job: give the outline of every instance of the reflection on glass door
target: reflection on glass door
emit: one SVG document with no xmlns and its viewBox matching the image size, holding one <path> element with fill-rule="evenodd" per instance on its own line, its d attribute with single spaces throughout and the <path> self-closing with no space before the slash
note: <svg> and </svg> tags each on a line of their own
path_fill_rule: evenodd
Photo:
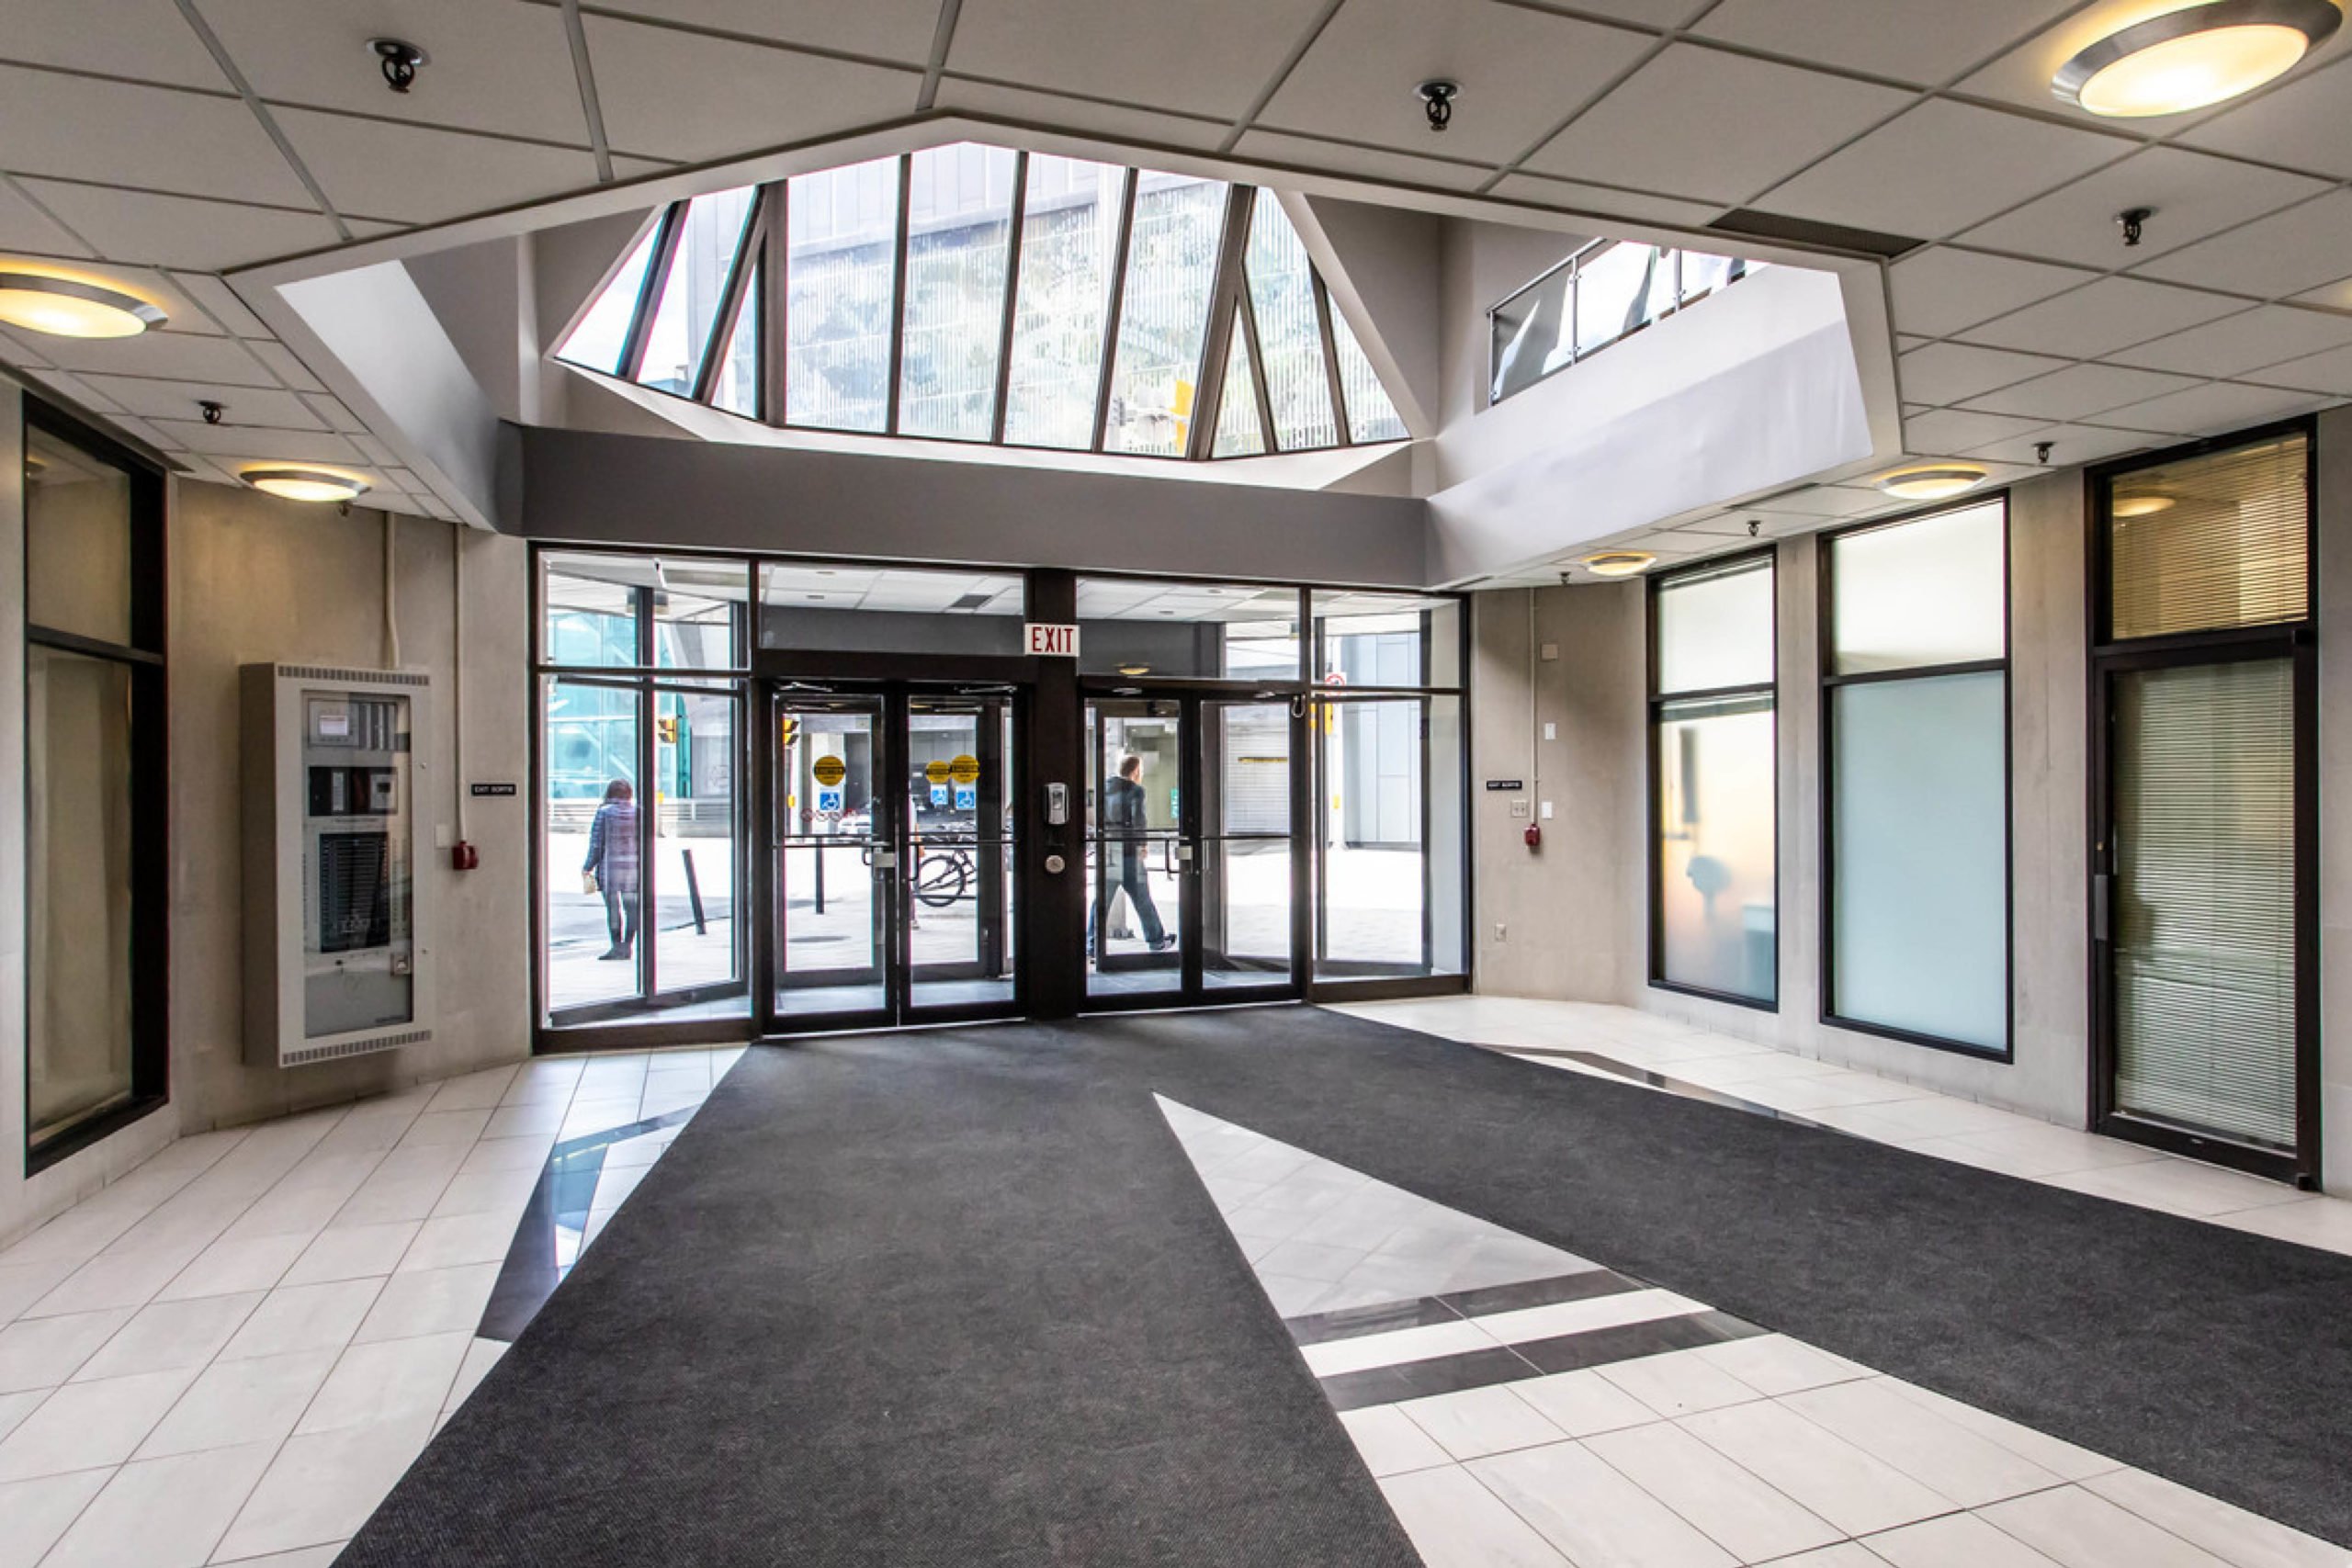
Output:
<svg viewBox="0 0 2352 1568">
<path fill-rule="evenodd" d="M 1202 913 L 1202 983 L 1213 990 L 1287 984 L 1294 976 L 1295 847 L 1292 836 L 1292 719 L 1290 704 L 1212 701 L 1202 704 L 1200 880 Z"/>
<path fill-rule="evenodd" d="M 655 990 L 665 998 L 685 994 L 742 996 L 742 952 L 734 916 L 738 848 L 738 772 L 741 699 L 731 691 L 659 688 L 654 692 L 656 777 L 653 802 L 655 836 L 646 894 L 654 937 L 648 970 Z M 730 1010 L 735 1017 L 745 1011 L 740 1001 Z"/>
<path fill-rule="evenodd" d="M 1009 696 L 910 698 L 907 701 L 903 728 L 908 781 L 907 877 L 908 1007 L 915 1011 L 1012 1002 L 1015 993 L 1012 943 L 1013 794 L 1008 773 L 1012 750 L 1012 712 Z"/>
<path fill-rule="evenodd" d="M 1460 698 L 1451 695 L 1320 698 L 1314 712 L 1318 895 L 1316 901 L 1317 974 L 1324 978 L 1413 977 L 1460 972 L 1464 944 L 1462 856 L 1458 833 L 1431 831 L 1431 824 L 1460 821 Z"/>
<path fill-rule="evenodd" d="M 1184 889 L 1180 859 L 1192 850 L 1180 827 L 1183 762 L 1182 703 L 1174 699 L 1090 702 L 1087 708 L 1088 768 L 1089 997 L 1179 992 L 1183 987 L 1182 945 Z"/>
<path fill-rule="evenodd" d="M 642 918 L 642 835 L 637 803 L 640 754 L 638 692 L 630 686 L 555 679 L 548 683 L 544 708 L 545 943 L 548 1006 L 557 1015 L 639 997 L 642 962 L 637 939 Z"/>
<path fill-rule="evenodd" d="M 885 736 L 881 698 L 797 700 L 779 694 L 771 733 L 775 748 L 772 803 L 774 1009 L 778 1020 L 867 1014 L 887 1021 L 889 1007 L 888 971 L 895 862 L 890 851 L 896 807 L 876 786 L 886 775 L 878 747 Z"/>
</svg>

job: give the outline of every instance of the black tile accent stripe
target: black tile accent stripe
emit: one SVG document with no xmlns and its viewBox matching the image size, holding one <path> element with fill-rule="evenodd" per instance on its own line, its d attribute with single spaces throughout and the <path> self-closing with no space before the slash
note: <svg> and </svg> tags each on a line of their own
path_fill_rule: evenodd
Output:
<svg viewBox="0 0 2352 1568">
<path fill-rule="evenodd" d="M 1724 1313 L 1706 1310 L 1487 1349 L 1337 1374 L 1319 1380 L 1335 1409 L 1348 1411 L 1453 1392 L 1517 1382 L 1559 1372 L 1615 1364 L 1668 1352 L 1762 1335 L 1770 1331 Z"/>
<path fill-rule="evenodd" d="M 1622 1293 L 1645 1288 L 1639 1282 L 1597 1266 L 1569 1273 L 1520 1282 L 1303 1315 L 1283 1320 L 1296 1343 L 1302 1347 L 1461 1319 L 1494 1313 Z"/>
<path fill-rule="evenodd" d="M 1598 1071 L 1685 1098 L 1808 1128 L 1824 1128 L 1823 1124 L 1794 1113 L 1617 1060 L 1597 1053 L 1577 1049 L 1481 1044 L 1477 1047 L 1502 1055 L 1551 1057 L 1575 1061 Z"/>
</svg>

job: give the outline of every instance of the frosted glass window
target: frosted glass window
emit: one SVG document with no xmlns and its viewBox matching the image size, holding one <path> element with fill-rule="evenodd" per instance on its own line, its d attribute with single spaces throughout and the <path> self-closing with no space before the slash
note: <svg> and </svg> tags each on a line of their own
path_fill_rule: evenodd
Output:
<svg viewBox="0 0 2352 1568">
<path fill-rule="evenodd" d="M 1237 321 L 1230 338 L 1216 431 L 1211 455 L 1217 457 L 1261 455 L 1266 449 L 1260 412 L 1244 336 Z"/>
<path fill-rule="evenodd" d="M 1659 713 L 1656 773 L 1658 885 L 1656 893 L 1658 977 L 1669 983 L 1767 1003 L 1777 999 L 1776 730 L 1773 697 L 1763 694 L 1664 705 Z"/>
<path fill-rule="evenodd" d="M 1575 294 L 1575 347 L 1580 356 L 1623 336 L 1645 323 L 1651 290 L 1662 263 L 1670 270 L 1672 258 L 1649 246 L 1620 243 L 1582 258 L 1578 265 Z"/>
<path fill-rule="evenodd" d="M 133 513 L 130 477 L 125 470 L 38 428 L 28 428 L 24 497 L 26 619 L 34 626 L 129 648 L 134 643 L 132 605 Z"/>
<path fill-rule="evenodd" d="M 788 185 L 786 299 L 786 420 L 790 424 L 881 433 L 888 422 L 899 159 L 888 158 L 791 178 Z"/>
<path fill-rule="evenodd" d="M 1774 572 L 1770 558 L 1760 558 L 1724 571 L 1660 581 L 1656 592 L 1657 688 L 1660 694 L 1770 683 L 1774 678 Z"/>
<path fill-rule="evenodd" d="M 1187 448 L 1227 196 L 1225 182 L 1158 174 L 1139 174 L 1128 262 L 1118 329 L 1113 399 L 1104 441 L 1106 451 L 1182 457 Z"/>
<path fill-rule="evenodd" d="M 2110 637 L 2117 639 L 2297 621 L 2308 615 L 2309 438 L 2300 434 L 2132 471 L 2109 481 Z"/>
<path fill-rule="evenodd" d="M 765 262 L 763 257 L 754 265 L 737 321 L 713 389 L 713 403 L 721 410 L 748 417 L 758 416 L 762 373 L 761 324 L 764 318 Z"/>
<path fill-rule="evenodd" d="M 1306 248 L 1273 192 L 1261 188 L 1256 193 L 1247 245 L 1246 268 L 1278 446 L 1286 452 L 1336 446 L 1341 438 L 1333 411 L 1314 292 L 1313 273 Z"/>
<path fill-rule="evenodd" d="M 2006 506 L 1996 500 L 1891 525 L 1842 535 L 1831 539 L 1833 672 L 1840 676 L 2006 658 Z"/>
<path fill-rule="evenodd" d="M 1080 450 L 1092 445 L 1107 323 L 1108 298 L 1116 252 L 1124 175 L 1117 166 L 1034 153 L 1028 167 L 1005 432 L 1009 444 Z"/>
<path fill-rule="evenodd" d="M 904 334 L 899 427 L 900 434 L 977 441 L 990 439 L 1002 335 L 1016 154 L 1009 150 L 964 143 L 916 152 L 911 158 Z"/>
<path fill-rule="evenodd" d="M 1358 444 L 1402 440 L 1409 434 L 1351 327 L 1334 301 L 1331 310 L 1333 335 L 1350 426 L 1350 439 Z"/>
<path fill-rule="evenodd" d="M 2006 674 L 1991 671 L 1837 685 L 1830 690 L 1832 966 L 1829 1009 L 1836 1017 L 1998 1054 L 2007 1050 L 2008 994 Z"/>
<path fill-rule="evenodd" d="M 684 212 L 680 240 L 648 333 L 646 350 L 637 378 L 641 385 L 682 396 L 691 396 L 743 236 L 755 190 L 749 186 L 695 197 Z"/>
</svg>

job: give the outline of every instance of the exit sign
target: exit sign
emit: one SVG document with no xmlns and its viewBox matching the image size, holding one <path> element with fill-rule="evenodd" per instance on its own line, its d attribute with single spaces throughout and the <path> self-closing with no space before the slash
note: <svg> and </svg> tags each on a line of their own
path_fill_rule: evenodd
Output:
<svg viewBox="0 0 2352 1568">
<path fill-rule="evenodd" d="M 1034 656 L 1077 658 L 1079 650 L 1079 626 L 1024 622 L 1027 653 Z"/>
</svg>

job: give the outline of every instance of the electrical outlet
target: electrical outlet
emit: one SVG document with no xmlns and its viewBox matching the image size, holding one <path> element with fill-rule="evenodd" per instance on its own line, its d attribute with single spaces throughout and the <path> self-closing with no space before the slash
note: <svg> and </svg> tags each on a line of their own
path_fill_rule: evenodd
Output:
<svg viewBox="0 0 2352 1568">
<path fill-rule="evenodd" d="M 1544 661 L 1556 661 L 1559 657 L 1559 645 L 1555 642 L 1544 642 L 1540 648 L 1540 660 Z"/>
<path fill-rule="evenodd" d="M 1513 798 L 1510 803 L 1510 816 L 1514 818 L 1524 818 L 1530 816 L 1530 802 L 1524 798 Z"/>
<path fill-rule="evenodd" d="M 1556 728 L 1556 723 L 1548 721 L 1543 724 L 1543 740 L 1547 741 L 1555 741 L 1557 738 Z"/>
<path fill-rule="evenodd" d="M 1540 816 L 1543 820 L 1552 820 L 1554 814 L 1553 803 L 1548 800 L 1541 802 Z"/>
</svg>

